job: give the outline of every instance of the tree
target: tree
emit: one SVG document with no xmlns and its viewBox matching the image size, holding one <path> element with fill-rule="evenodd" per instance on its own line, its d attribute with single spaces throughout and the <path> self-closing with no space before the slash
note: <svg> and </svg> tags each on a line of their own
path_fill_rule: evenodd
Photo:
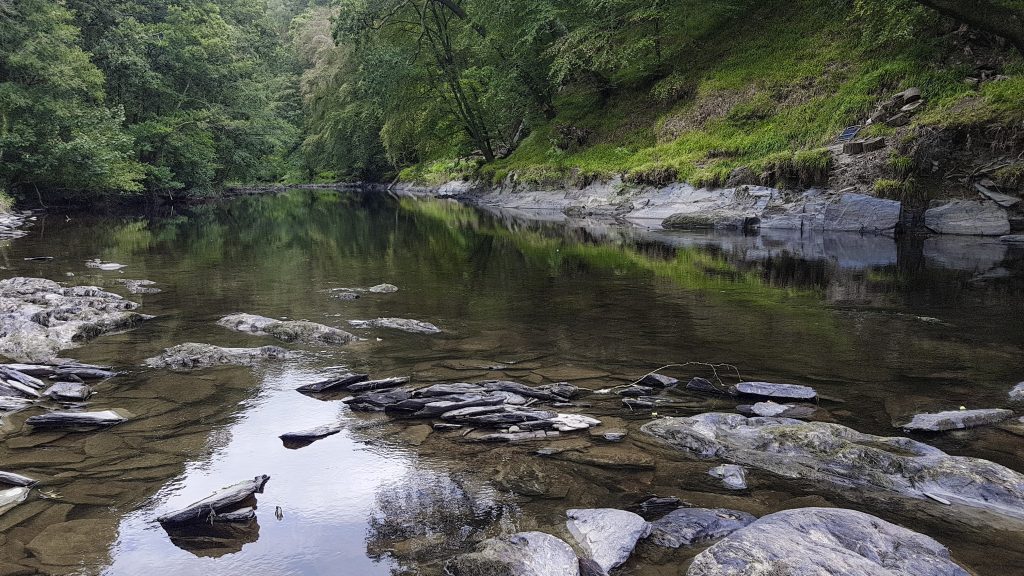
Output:
<svg viewBox="0 0 1024 576">
<path fill-rule="evenodd" d="M 141 168 L 130 156 L 132 138 L 122 129 L 123 109 L 104 106 L 104 77 L 78 45 L 79 32 L 71 23 L 71 15 L 61 3 L 51 0 L 20 0 L 16 5 L 4 5 L 0 17 L 0 185 L 12 188 L 29 186 L 60 190 L 88 190 L 95 194 L 109 191 L 132 192 L 140 190 Z"/>
</svg>

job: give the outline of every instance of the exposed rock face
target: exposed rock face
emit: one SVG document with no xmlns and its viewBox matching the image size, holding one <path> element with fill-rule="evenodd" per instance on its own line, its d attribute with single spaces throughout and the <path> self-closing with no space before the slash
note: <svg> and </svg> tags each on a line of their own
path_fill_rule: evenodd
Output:
<svg viewBox="0 0 1024 576">
<path fill-rule="evenodd" d="M 784 511 L 766 516 L 720 541 L 697 556 L 687 572 L 687 576 L 758 576 L 771 574 L 889 576 L 968 576 L 967 572 L 950 559 L 948 550 L 935 540 L 867 514 L 851 510 L 824 508 L 804 508 Z"/>
<path fill-rule="evenodd" d="M 934 447 L 904 437 L 883 437 L 863 434 L 841 425 L 781 418 L 748 418 L 737 414 L 708 413 L 688 418 L 665 418 L 644 424 L 643 431 L 693 456 L 704 458 L 715 458 L 762 469 L 787 477 L 814 481 L 846 491 L 856 489 L 870 495 L 886 498 L 895 497 L 920 500 L 934 494 L 954 504 L 947 508 L 961 522 L 977 522 L 968 511 L 983 512 L 1024 519 L 1024 475 L 983 459 L 951 456 Z"/>
<path fill-rule="evenodd" d="M 397 318 L 378 318 L 371 320 L 351 320 L 349 323 L 358 328 L 366 327 L 381 328 L 386 328 L 421 334 L 436 334 L 442 331 L 435 325 L 429 323 L 416 320 Z"/>
<path fill-rule="evenodd" d="M 190 370 L 211 367 L 221 365 L 232 365 L 251 366 L 266 360 L 279 360 L 289 358 L 295 354 L 282 348 L 273 346 L 267 346 L 256 348 L 224 348 L 207 344 L 197 343 L 185 343 L 165 350 L 161 355 L 146 360 L 145 365 L 156 368 L 168 368 L 174 370 Z"/>
<path fill-rule="evenodd" d="M 239 313 L 226 316 L 218 321 L 219 325 L 237 331 L 271 336 L 287 342 L 297 341 L 333 344 L 346 344 L 355 339 L 354 335 L 339 329 L 316 323 L 305 321 L 282 321 L 256 315 Z"/>
<path fill-rule="evenodd" d="M 928 209 L 925 213 L 925 226 L 933 232 L 944 234 L 993 236 L 1000 236 L 1008 234 L 1011 229 L 1007 212 L 1002 208 L 993 202 L 966 200 L 957 200 L 943 205 Z"/>
<path fill-rule="evenodd" d="M 579 576 L 579 565 L 576 555 L 568 544 L 554 536 L 539 532 L 524 532 L 486 540 L 479 544 L 474 552 L 458 556 L 448 563 L 447 568 L 454 576 Z"/>
<path fill-rule="evenodd" d="M 969 428 L 998 423 L 1008 419 L 1015 414 L 1010 410 L 1000 409 L 978 409 L 976 410 L 959 410 L 920 414 L 915 415 L 910 422 L 901 427 L 907 430 L 912 430 L 936 432 Z"/>
<path fill-rule="evenodd" d="M 754 516 L 744 512 L 726 509 L 680 508 L 651 523 L 651 541 L 660 546 L 678 548 L 682 546 L 688 546 L 724 537 L 748 525 L 756 520 Z"/>
<path fill-rule="evenodd" d="M 586 556 L 595 561 L 603 570 L 608 571 L 624 563 L 629 557 L 639 540 L 649 535 L 651 528 L 647 521 L 635 513 L 614 509 L 571 509 L 566 512 L 568 517 L 567 528 L 581 548 L 586 552 Z"/>
<path fill-rule="evenodd" d="M 152 317 L 134 312 L 140 305 L 95 287 L 83 286 L 65 288 L 53 281 L 35 278 L 16 277 L 0 281 L 0 354 L 20 361 L 31 362 L 48 362 L 56 358 L 59 351 L 73 347 L 78 343 L 112 331 L 129 328 Z"/>
</svg>

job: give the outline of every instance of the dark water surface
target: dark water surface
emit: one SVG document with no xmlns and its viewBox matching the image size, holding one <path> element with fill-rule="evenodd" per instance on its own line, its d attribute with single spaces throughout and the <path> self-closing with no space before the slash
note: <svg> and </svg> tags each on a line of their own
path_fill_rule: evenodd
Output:
<svg viewBox="0 0 1024 576">
<path fill-rule="evenodd" d="M 969 529 L 845 499 L 843 494 L 750 471 L 750 491 L 729 493 L 705 473 L 714 463 L 684 461 L 644 440 L 639 429 L 653 414 L 624 409 L 616 396 L 593 395 L 583 411 L 630 433 L 623 445 L 601 445 L 584 432 L 550 443 L 503 446 L 470 444 L 415 423 L 351 412 L 338 400 L 309 398 L 293 389 L 349 367 L 379 377 L 407 375 L 417 382 L 511 379 L 534 384 L 566 380 L 594 391 L 629 382 L 660 366 L 690 362 L 731 363 L 745 378 L 808 384 L 835 401 L 823 403 L 828 419 L 868 433 L 899 435 L 893 422 L 919 410 L 1006 407 L 1008 389 L 1024 377 L 1024 254 L 993 240 L 943 238 L 903 242 L 858 236 L 810 238 L 767 232 L 757 237 L 680 234 L 583 222 L 526 221 L 442 201 L 397 200 L 348 192 L 298 191 L 279 196 L 241 198 L 172 215 L 91 217 L 50 214 L 36 223 L 28 236 L 1 247 L 5 277 L 24 275 L 105 287 L 137 301 L 158 318 L 133 331 L 102 337 L 64 355 L 78 360 L 113 364 L 126 373 L 98 385 L 90 407 L 126 409 L 135 418 L 110 430 L 87 433 L 32 432 L 21 423 L 38 409 L 8 417 L 0 437 L 0 467 L 43 478 L 47 499 L 36 496 L 0 518 L 0 563 L 26 564 L 47 573 L 126 575 L 312 575 L 439 574 L 443 559 L 490 535 L 532 528 L 559 533 L 567 507 L 624 507 L 648 494 L 674 495 L 700 506 L 727 506 L 758 514 L 807 505 L 838 505 L 859 508 L 929 534 L 951 548 L 955 557 L 981 575 L 1022 574 L 1024 533 L 995 527 Z M 144 359 L 183 341 L 250 347 L 281 342 L 220 329 L 214 322 L 232 311 L 315 321 L 351 330 L 367 340 L 346 347 L 288 346 L 302 352 L 299 358 L 257 369 L 222 368 L 182 374 L 140 367 Z M 173 538 L 151 519 L 258 473 L 272 476 L 259 501 L 257 526 L 200 538 Z M 1024 439 L 1000 427 L 918 438 L 955 454 L 984 457 L 1024 472 Z M 621 574 L 682 574 L 694 550 L 668 552 L 642 544 Z M 436 337 L 348 327 L 347 320 L 382 317 L 418 318 L 445 329 Z M 285 449 L 276 436 L 341 418 L 344 431 L 298 450 Z M 331 298 L 331 288 L 371 286 L 394 283 L 401 291 L 346 301 Z M 693 397 L 660 415 L 732 410 L 735 403 Z M 115 278 L 154 279 L 163 293 L 129 296 Z M 93 257 L 128 265 L 119 273 L 84 267 Z M 665 369 L 678 378 L 711 374 L 702 366 Z M 531 451 L 548 444 L 564 450 L 552 458 L 538 458 Z M 77 520 L 56 536 L 46 527 Z M 25 262 L 28 256 L 55 256 L 51 262 Z"/>
</svg>

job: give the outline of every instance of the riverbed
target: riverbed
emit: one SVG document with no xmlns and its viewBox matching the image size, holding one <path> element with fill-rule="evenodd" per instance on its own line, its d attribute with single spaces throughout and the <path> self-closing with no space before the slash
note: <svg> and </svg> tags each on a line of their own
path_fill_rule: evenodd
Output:
<svg viewBox="0 0 1024 576">
<path fill-rule="evenodd" d="M 40 494 L 0 517 L 0 562 L 48 573 L 217 575 L 440 574 L 445 560 L 490 536 L 531 529 L 562 534 L 566 508 L 628 508 L 649 495 L 674 496 L 697 506 L 723 506 L 759 515 L 803 506 L 840 506 L 863 510 L 933 537 L 980 576 L 1004 576 L 1024 565 L 1020 528 L 967 526 L 750 469 L 747 490 L 730 491 L 706 473 L 720 462 L 687 460 L 647 438 L 639 427 L 659 417 L 736 409 L 733 400 L 682 394 L 667 408 L 631 409 L 612 390 L 656 370 L 679 379 L 759 380 L 812 385 L 821 396 L 817 418 L 882 436 L 907 435 L 897 425 L 916 412 L 1009 407 L 1007 391 L 1024 376 L 1024 248 L 989 239 L 942 237 L 896 240 L 883 236 L 667 232 L 647 225 L 477 208 L 449 200 L 402 198 L 356 191 L 316 190 L 240 198 L 144 215 L 40 214 L 25 236 L 2 244 L 3 278 L 25 276 L 100 287 L 126 296 L 155 318 L 130 331 L 105 335 L 61 354 L 76 360 L 114 366 L 120 374 L 96 386 L 89 408 L 125 410 L 133 416 L 124 424 L 94 432 L 39 432 L 22 424 L 41 407 L 5 417 L 0 439 L 0 467 L 43 479 Z M 416 421 L 352 412 L 337 396 L 305 396 L 294 389 L 349 369 L 378 377 L 409 376 L 414 384 L 508 379 L 534 385 L 566 381 L 588 391 L 573 410 L 602 419 L 602 426 L 540 443 L 480 444 Z M 203 538 L 172 538 L 153 518 L 258 473 L 270 475 L 252 526 Z M 299 354 L 284 361 L 181 373 L 143 367 L 144 360 L 185 341 L 232 346 L 285 345 Z M 292 344 L 224 329 L 216 321 L 234 312 L 317 322 L 351 331 L 362 339 L 346 346 Z M 1024 449 L 1018 429 L 994 426 L 912 437 L 956 455 L 974 456 L 1024 472 Z M 698 549 L 667 550 L 643 543 L 619 573 L 643 576 L 681 573 Z M 442 328 L 435 335 L 351 326 L 348 321 L 380 317 L 416 318 Z M 298 449 L 283 446 L 279 434 L 339 420 L 343 431 Z M 130 295 L 118 279 L 151 279 L 160 293 Z M 606 443 L 595 434 L 603 428 L 628 432 L 622 443 Z M 93 258 L 126 265 L 118 271 L 86 267 Z M 399 287 L 393 294 L 364 291 L 383 282 Z M 46 527 L 75 522 L 61 537 Z"/>
</svg>

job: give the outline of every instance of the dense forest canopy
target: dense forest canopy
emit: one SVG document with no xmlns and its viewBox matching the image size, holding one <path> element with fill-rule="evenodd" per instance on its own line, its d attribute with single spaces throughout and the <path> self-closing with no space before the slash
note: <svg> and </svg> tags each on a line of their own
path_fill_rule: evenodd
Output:
<svg viewBox="0 0 1024 576">
<path fill-rule="evenodd" d="M 811 93 L 818 110 L 790 111 L 805 127 L 800 130 L 778 125 L 754 142 L 705 130 L 701 138 L 725 141 L 725 153 L 744 160 L 788 148 L 811 148 L 827 132 L 862 115 L 873 96 L 900 83 L 899 75 L 930 82 L 951 99 L 962 95 L 962 74 L 952 81 L 930 68 L 938 54 L 951 54 L 955 30 L 965 23 L 980 33 L 1011 68 L 1020 64 L 1013 47 L 1024 50 L 1024 2 L 1017 0 L 942 1 L 938 0 L 772 0 L 217 0 L 0 0 L 0 189 L 43 202 L 117 194 L 197 194 L 215 190 L 227 183 L 381 180 L 437 169 L 452 174 L 491 165 L 492 177 L 529 165 L 622 167 L 647 162 L 653 174 L 668 165 L 680 179 L 693 148 L 685 136 L 689 120 L 705 105 L 699 99 L 717 89 L 741 91 L 714 62 L 747 63 L 758 90 L 728 101 L 732 120 L 752 135 L 787 105 L 783 92 L 826 71 L 842 101 Z M 781 53 L 768 67 L 754 59 L 772 57 L 771 43 L 749 44 L 769 19 L 793 28 L 795 39 L 781 39 L 799 48 L 804 30 L 840 54 L 879 63 L 880 73 L 865 64 L 836 72 L 828 48 L 815 56 Z M 893 68 L 894 53 L 906 55 L 903 69 Z M 874 74 L 873 80 L 854 85 L 853 77 Z M 575 158 L 574 150 L 595 150 Z"/>
</svg>

